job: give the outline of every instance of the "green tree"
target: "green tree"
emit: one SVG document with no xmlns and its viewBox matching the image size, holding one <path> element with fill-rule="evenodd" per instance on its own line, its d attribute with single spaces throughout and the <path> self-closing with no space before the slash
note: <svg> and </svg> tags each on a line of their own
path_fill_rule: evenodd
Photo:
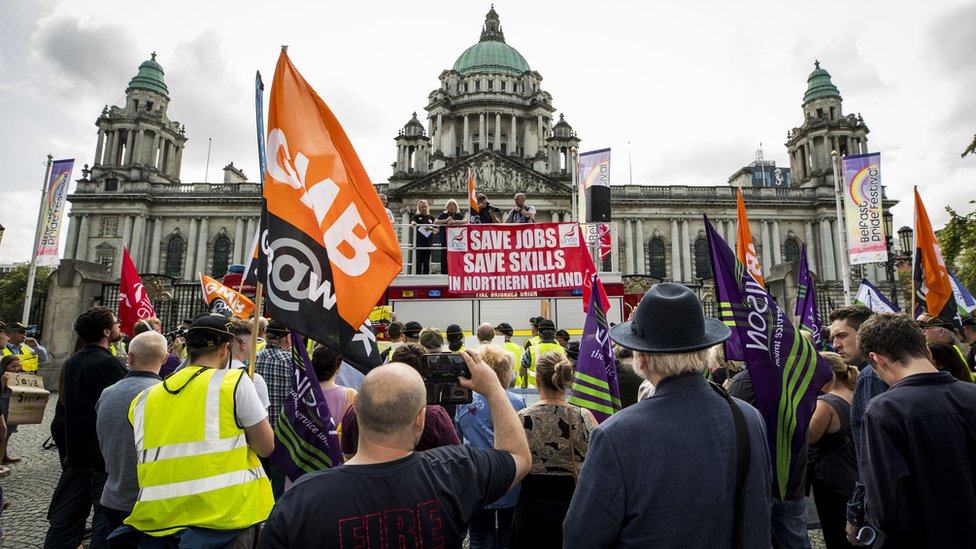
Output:
<svg viewBox="0 0 976 549">
<path fill-rule="evenodd" d="M 950 216 L 950 220 L 939 233 L 938 237 L 943 257 L 947 265 L 967 289 L 971 291 L 976 291 L 976 209 L 964 215 L 959 214 L 954 208 L 946 205 L 946 210 Z M 976 201 L 969 201 L 972 206 Z"/>
<path fill-rule="evenodd" d="M 29 264 L 25 263 L 16 266 L 12 271 L 0 278 L 0 320 L 7 322 L 21 322 L 26 292 Z M 48 285 L 48 279 L 51 269 L 46 267 L 37 267 L 35 275 L 33 302 L 37 303 L 46 296 Z M 32 317 L 32 322 L 36 322 L 40 319 Z"/>
</svg>

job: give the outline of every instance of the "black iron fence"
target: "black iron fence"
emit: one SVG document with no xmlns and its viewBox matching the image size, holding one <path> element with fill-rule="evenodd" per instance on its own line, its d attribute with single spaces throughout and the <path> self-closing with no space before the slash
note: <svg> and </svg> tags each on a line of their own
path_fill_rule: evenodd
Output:
<svg viewBox="0 0 976 549">
<path fill-rule="evenodd" d="M 181 324 L 184 319 L 192 319 L 208 311 L 203 300 L 199 283 L 176 283 L 167 288 L 163 296 L 151 296 L 156 313 L 162 324 L 164 332 L 172 330 Z M 118 308 L 119 284 L 103 284 L 102 289 L 100 304 L 112 308 L 117 314 Z"/>
</svg>

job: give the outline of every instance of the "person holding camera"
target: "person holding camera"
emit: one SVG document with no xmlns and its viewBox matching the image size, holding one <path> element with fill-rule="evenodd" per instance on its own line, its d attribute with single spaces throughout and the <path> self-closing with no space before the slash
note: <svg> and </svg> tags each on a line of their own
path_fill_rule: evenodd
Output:
<svg viewBox="0 0 976 549">
<path fill-rule="evenodd" d="M 514 197 L 515 207 L 510 210 L 505 219 L 505 223 L 516 224 L 535 223 L 536 209 L 532 206 L 526 204 L 526 197 L 524 193 L 517 193 Z"/>
<path fill-rule="evenodd" d="M 458 437 L 450 414 L 439 404 L 426 405 L 424 424 L 420 438 L 415 442 L 414 450 L 419 451 L 450 445 L 460 445 L 462 441 Z M 352 404 L 342 417 L 343 430 L 340 442 L 343 455 L 349 461 L 357 452 L 360 439 L 356 405 Z M 399 347 L 391 354 L 390 362 L 408 366 L 423 376 L 424 358 L 429 353 L 423 346 L 413 343 L 405 343 Z"/>
<path fill-rule="evenodd" d="M 564 353 L 549 351 L 542 354 L 536 363 L 536 380 L 540 398 L 537 403 L 518 412 L 529 443 L 532 459 L 531 470 L 523 482 L 516 509 L 512 530 L 512 547 L 563 547 L 562 525 L 574 493 L 577 479 L 587 453 L 591 431 L 598 425 L 590 411 L 566 402 L 566 394 L 573 382 L 573 369 Z"/>
<path fill-rule="evenodd" d="M 496 224 L 502 222 L 502 215 L 500 209 L 490 204 L 486 195 L 482 194 L 478 194 L 477 197 L 478 211 L 476 215 L 479 224 Z"/>
<path fill-rule="evenodd" d="M 356 403 L 361 421 L 357 455 L 342 466 L 304 475 L 278 503 L 262 530 L 258 548 L 383 546 L 461 547 L 471 516 L 506 493 L 524 477 L 532 463 L 528 445 L 507 395 L 493 370 L 472 351 L 461 352 L 471 377 L 460 377 L 460 385 L 486 396 L 491 412 L 495 435 L 493 449 L 456 445 L 415 452 L 416 441 L 421 437 L 426 419 L 427 390 L 421 376 L 412 368 L 393 363 L 372 369 L 364 378 Z M 322 506 L 323 494 L 337 495 Z"/>
</svg>

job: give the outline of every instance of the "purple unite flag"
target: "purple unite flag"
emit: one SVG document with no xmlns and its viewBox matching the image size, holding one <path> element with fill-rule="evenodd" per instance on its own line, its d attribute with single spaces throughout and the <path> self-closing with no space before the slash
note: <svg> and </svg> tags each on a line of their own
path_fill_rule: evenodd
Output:
<svg viewBox="0 0 976 549">
<path fill-rule="evenodd" d="M 591 410 L 597 422 L 601 423 L 621 408 L 616 365 L 613 356 L 605 310 L 599 296 L 604 293 L 598 276 L 594 274 L 592 278 L 592 286 L 596 291 L 591 292 L 590 301 L 586 317 L 569 403 Z"/>
<path fill-rule="evenodd" d="M 271 457 L 272 461 L 282 469 L 293 483 L 303 474 L 337 466 L 343 462 L 339 441 L 336 431 L 337 422 L 331 414 L 309 359 L 305 338 L 292 331 L 293 377 L 292 388 L 281 411 L 275 432 L 275 447 Z"/>
<path fill-rule="evenodd" d="M 831 370 L 809 342 L 800 335 L 797 328 L 764 288 L 746 270 L 704 215 L 717 292 L 723 320 L 732 330 L 732 337 L 726 344 L 726 359 L 745 361 L 756 394 L 757 406 L 766 423 L 768 443 L 774 468 L 774 487 L 781 498 L 785 496 L 787 482 L 792 471 L 807 464 L 797 462 L 796 457 L 807 439 L 807 428 L 813 412 L 818 391 L 832 376 Z"/>
<path fill-rule="evenodd" d="M 796 308 L 794 314 L 798 316 L 800 321 L 800 327 L 812 333 L 817 351 L 821 351 L 823 347 L 823 326 L 821 317 L 818 309 L 816 291 L 809 272 L 805 242 L 801 248 L 800 264 L 798 278 L 798 290 Z"/>
</svg>

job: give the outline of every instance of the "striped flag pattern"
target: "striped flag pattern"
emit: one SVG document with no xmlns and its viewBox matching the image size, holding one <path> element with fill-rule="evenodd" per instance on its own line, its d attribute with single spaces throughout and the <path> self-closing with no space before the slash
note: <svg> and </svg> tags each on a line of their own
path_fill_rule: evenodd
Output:
<svg viewBox="0 0 976 549">
<path fill-rule="evenodd" d="M 591 292 L 574 378 L 569 403 L 591 410 L 597 422 L 602 422 L 621 409 L 616 365 L 614 360 L 605 309 L 600 296 L 605 295 L 602 284 L 597 274 L 592 274 L 591 285 L 596 291 Z"/>
</svg>

